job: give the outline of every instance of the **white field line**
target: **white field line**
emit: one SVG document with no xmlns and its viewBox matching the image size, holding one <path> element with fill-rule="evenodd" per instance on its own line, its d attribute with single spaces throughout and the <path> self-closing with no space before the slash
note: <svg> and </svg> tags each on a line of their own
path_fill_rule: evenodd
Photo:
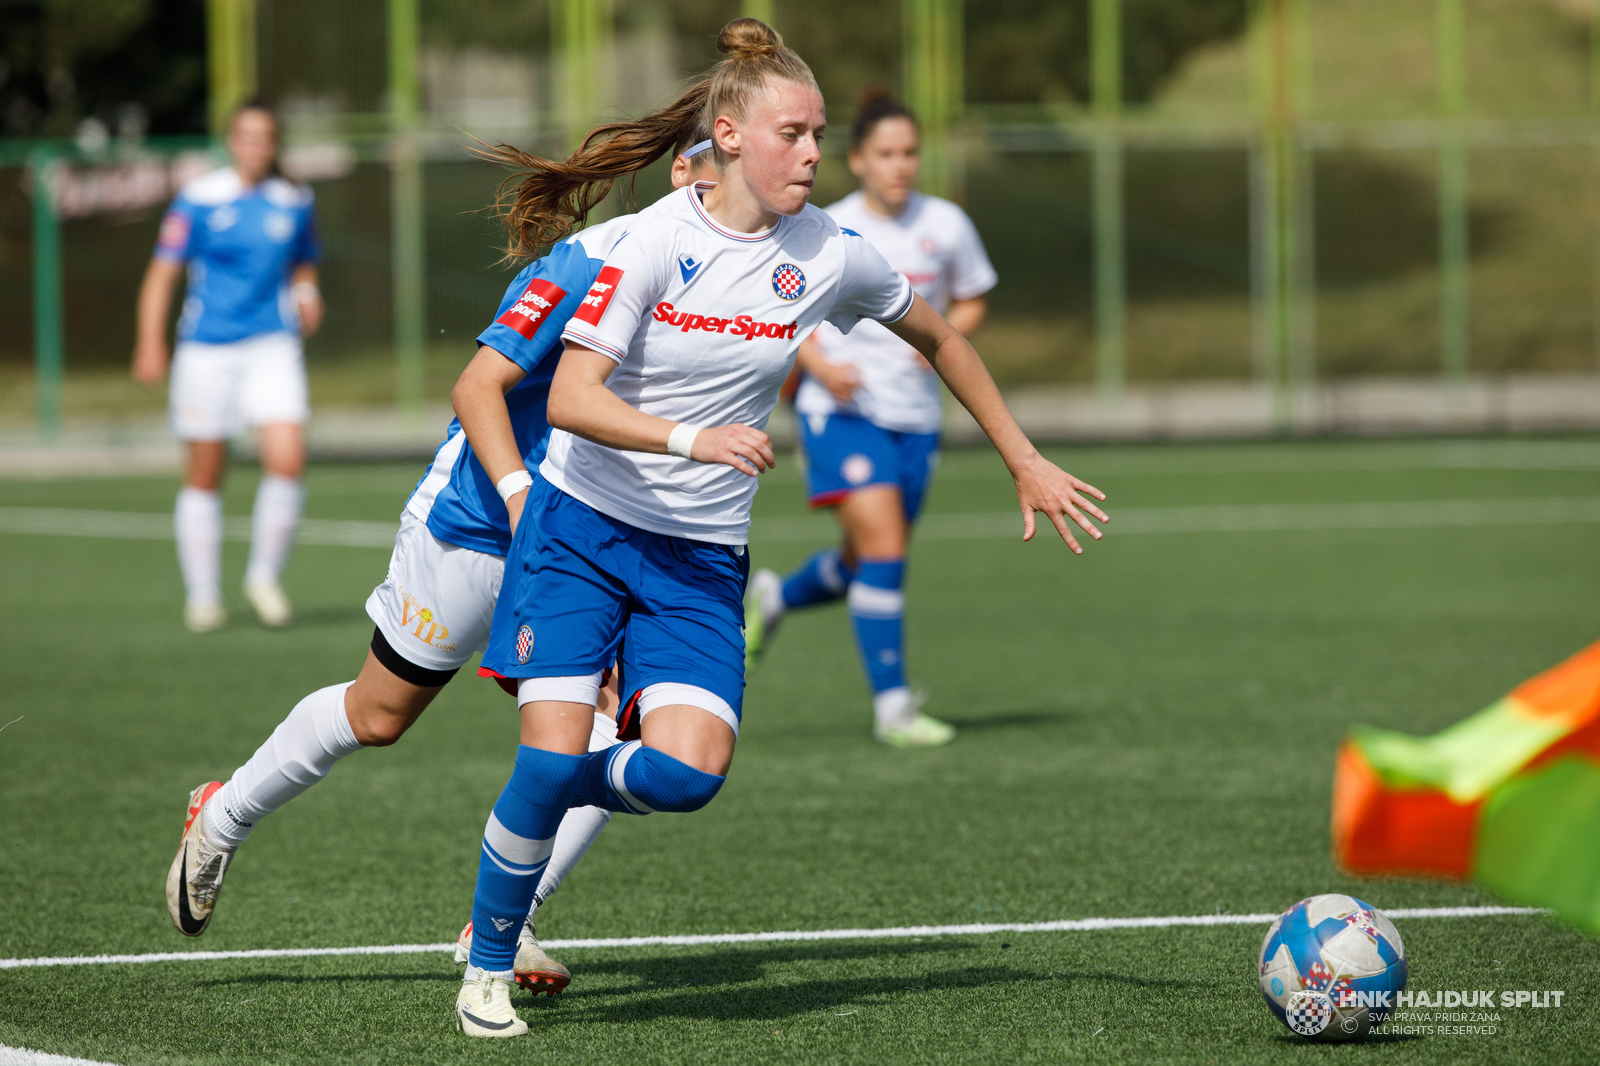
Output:
<svg viewBox="0 0 1600 1066">
<path fill-rule="evenodd" d="M 543 947 L 553 950 L 574 950 L 604 948 L 933 937 L 1006 933 L 1086 932 L 1103 930 L 1235 925 L 1267 925 L 1279 916 L 1274 913 L 1074 919 L 1032 923 L 985 923 L 956 925 L 712 934 L 673 935 L 540 941 Z M 170 952 L 141 954 L 0 959 L 0 970 L 18 968 L 310 957 L 447 953 L 455 949 L 452 943 L 339 947 Z M 1387 909 L 1383 912 L 1393 919 L 1425 919 L 1549 914 L 1538 908 L 1495 906 L 1456 907 Z"/>
<path fill-rule="evenodd" d="M 1600 524 L 1600 497 L 1543 497 L 1532 498 L 1352 503 L 1237 505 L 1115 509 L 1107 533 L 1112 537 L 1206 533 L 1244 533 L 1531 525 Z M 173 540 L 172 518 L 169 514 L 0 506 L 0 533 L 152 540 Z M 928 515 L 919 522 L 916 536 L 926 540 L 1021 539 L 1021 521 L 1018 512 Z M 296 540 L 307 545 L 390 548 L 397 527 L 387 522 L 311 519 L 303 521 Z M 756 542 L 835 540 L 838 534 L 834 519 L 824 514 L 754 520 L 751 533 Z M 250 519 L 235 516 L 225 520 L 225 539 L 246 543 L 250 538 Z"/>
<path fill-rule="evenodd" d="M 35 1051 L 24 1048 L 18 1048 L 0 1044 L 0 1066 L 115 1066 L 98 1060 L 90 1060 Z"/>
</svg>

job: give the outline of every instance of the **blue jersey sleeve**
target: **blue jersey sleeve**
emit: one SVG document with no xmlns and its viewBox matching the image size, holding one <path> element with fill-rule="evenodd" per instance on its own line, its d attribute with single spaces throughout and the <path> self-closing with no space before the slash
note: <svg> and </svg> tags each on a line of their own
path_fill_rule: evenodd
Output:
<svg viewBox="0 0 1600 1066">
<path fill-rule="evenodd" d="M 478 336 L 479 344 L 493 348 L 530 373 L 552 352 L 560 349 L 562 332 L 568 320 L 577 309 L 603 265 L 603 261 L 590 258 L 581 243 L 573 241 L 560 243 L 544 257 L 531 264 L 518 274 L 506 291 L 493 323 Z"/>
<path fill-rule="evenodd" d="M 303 214 L 292 258 L 294 264 L 317 264 L 321 262 L 322 252 L 313 206 L 308 205 Z"/>
<path fill-rule="evenodd" d="M 180 196 L 170 204 L 161 224 L 154 256 L 173 262 L 183 263 L 192 257 L 199 211 L 196 205 Z"/>
</svg>

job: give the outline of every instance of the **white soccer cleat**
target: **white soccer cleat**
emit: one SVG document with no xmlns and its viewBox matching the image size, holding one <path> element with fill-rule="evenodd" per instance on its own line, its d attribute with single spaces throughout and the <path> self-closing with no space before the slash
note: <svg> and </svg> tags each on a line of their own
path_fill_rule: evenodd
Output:
<svg viewBox="0 0 1600 1066">
<path fill-rule="evenodd" d="M 263 624 L 270 627 L 282 627 L 288 625 L 292 617 L 292 609 L 281 587 L 276 581 L 248 583 L 244 586 L 244 593 Z"/>
<path fill-rule="evenodd" d="M 220 630 L 226 625 L 227 617 L 226 611 L 220 603 L 187 603 L 184 615 L 186 627 L 193 633 L 205 633 Z"/>
<path fill-rule="evenodd" d="M 532 917 L 525 922 L 519 937 L 513 968 L 517 985 L 536 995 L 542 993 L 552 998 L 565 989 L 573 978 L 570 971 L 543 951 L 538 942 Z M 473 924 L 469 922 L 456 941 L 454 960 L 458 965 L 469 964 Z"/>
<path fill-rule="evenodd" d="M 782 593 L 782 579 L 774 570 L 762 568 L 750 578 L 745 607 L 746 673 L 750 673 L 765 653 L 775 635 L 785 611 Z"/>
<path fill-rule="evenodd" d="M 198 787 L 191 793 L 180 846 L 169 870 L 166 889 L 170 917 L 180 932 L 189 937 L 199 937 L 208 928 L 224 876 L 235 849 L 221 845 L 206 830 L 202 812 L 205 804 L 223 786 L 222 782 L 213 781 Z"/>
<path fill-rule="evenodd" d="M 458 995 L 455 1013 L 457 1027 L 467 1036 L 493 1038 L 515 1037 L 526 1033 L 529 1027 L 516 1013 L 510 1002 L 511 982 L 469 965 L 464 983 Z"/>
</svg>

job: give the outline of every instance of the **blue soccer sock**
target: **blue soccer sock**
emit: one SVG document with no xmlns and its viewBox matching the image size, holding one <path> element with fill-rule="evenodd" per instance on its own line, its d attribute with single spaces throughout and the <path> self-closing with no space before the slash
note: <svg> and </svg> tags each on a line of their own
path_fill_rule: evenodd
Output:
<svg viewBox="0 0 1600 1066">
<path fill-rule="evenodd" d="M 783 579 L 782 598 L 786 609 L 805 607 L 833 602 L 845 596 L 849 582 L 855 573 L 846 563 L 838 547 L 830 547 L 817 552 Z"/>
<path fill-rule="evenodd" d="M 848 591 L 849 610 L 863 666 L 875 694 L 905 686 L 903 662 L 903 624 L 904 598 L 902 588 L 905 564 L 903 559 L 889 560 L 871 560 L 861 559 Z"/>
<path fill-rule="evenodd" d="M 632 741 L 591 753 L 582 775 L 582 784 L 572 802 L 573 806 L 591 805 L 618 812 L 642 815 L 654 812 L 688 812 L 697 810 L 709 803 L 725 781 L 725 777 L 704 773 L 659 750 L 643 746 L 640 741 Z"/>
<path fill-rule="evenodd" d="M 530 910 L 536 888 L 549 859 L 555 834 L 578 789 L 586 756 L 568 755 L 520 745 L 512 775 L 491 814 L 485 830 L 473 907 L 473 934 L 470 955 L 471 965 L 493 972 L 512 971 L 520 930 Z"/>
</svg>

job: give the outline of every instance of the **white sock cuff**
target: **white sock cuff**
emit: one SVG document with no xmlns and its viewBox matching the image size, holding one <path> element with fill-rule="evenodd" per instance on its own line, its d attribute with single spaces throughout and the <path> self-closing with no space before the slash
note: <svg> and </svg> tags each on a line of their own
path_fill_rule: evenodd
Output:
<svg viewBox="0 0 1600 1066">
<path fill-rule="evenodd" d="M 598 671 L 590 675 L 526 678 L 518 680 L 518 705 L 542 701 L 553 701 L 577 703 L 595 707 L 598 701 L 603 672 Z"/>
<path fill-rule="evenodd" d="M 904 612 L 904 594 L 901 590 L 886 589 L 866 584 L 859 580 L 851 581 L 847 595 L 849 613 L 870 618 L 899 618 Z"/>
<path fill-rule="evenodd" d="M 665 706 L 686 705 L 702 709 L 726 722 L 737 737 L 740 725 L 739 718 L 728 703 L 718 695 L 702 687 L 678 683 L 657 683 L 647 687 L 640 692 L 637 707 L 641 719 L 652 710 Z"/>
<path fill-rule="evenodd" d="M 331 700 L 319 701 L 312 711 L 318 739 L 326 751 L 339 757 L 344 757 L 364 747 L 356 738 L 346 713 L 345 700 L 348 689 L 356 682 L 350 681 L 320 691 L 337 690 L 337 697 Z"/>
</svg>

